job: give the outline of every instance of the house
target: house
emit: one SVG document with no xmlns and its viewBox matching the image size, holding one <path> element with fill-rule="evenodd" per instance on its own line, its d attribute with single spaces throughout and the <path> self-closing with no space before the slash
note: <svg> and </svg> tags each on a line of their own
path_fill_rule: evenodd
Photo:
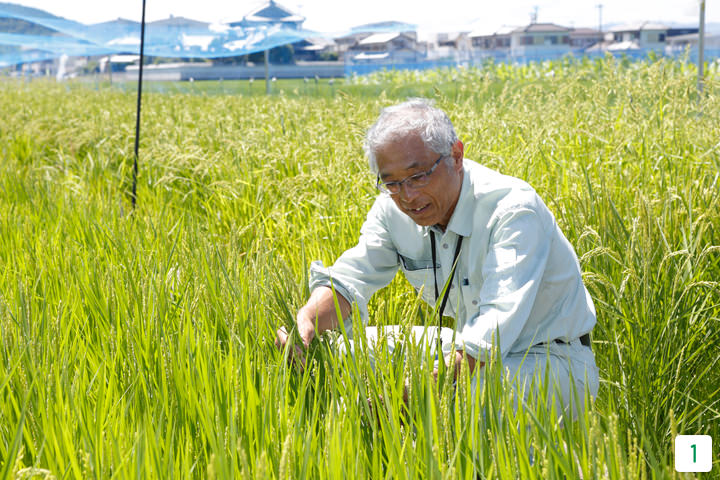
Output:
<svg viewBox="0 0 720 480">
<path fill-rule="evenodd" d="M 609 32 L 612 36 L 612 42 L 607 46 L 607 50 L 611 52 L 644 52 L 652 50 L 660 53 L 664 52 L 668 27 L 664 25 L 648 22 L 623 25 L 611 28 Z"/>
<path fill-rule="evenodd" d="M 116 20 L 93 24 L 88 26 L 87 30 L 89 34 L 94 35 L 99 34 L 118 31 L 131 32 L 139 32 L 141 27 L 140 21 L 139 22 L 118 17 Z"/>
<path fill-rule="evenodd" d="M 101 73 L 105 73 L 109 71 L 116 72 L 124 72 L 128 66 L 139 64 L 139 55 L 127 54 L 114 54 L 116 55 L 111 55 L 100 58 L 99 62 L 99 68 Z"/>
<path fill-rule="evenodd" d="M 571 52 L 571 34 L 575 29 L 550 23 L 532 23 L 526 26 L 520 27 L 505 26 L 495 31 L 490 32 L 484 31 L 476 31 L 469 34 L 473 50 L 473 56 L 477 59 L 492 57 L 499 60 L 505 60 L 509 58 L 524 58 L 528 59 L 557 57 Z M 581 33 L 578 37 L 578 43 L 585 33 Z"/>
<path fill-rule="evenodd" d="M 384 33 L 375 33 L 359 41 L 354 48 L 355 50 L 375 52 L 380 51 L 407 49 L 414 49 L 416 46 L 416 36 L 414 32 L 388 32 Z"/>
<path fill-rule="evenodd" d="M 337 58 L 337 44 L 331 39 L 320 37 L 309 37 L 297 42 L 293 43 L 294 55 L 296 60 L 307 61 L 317 61 Z"/>
<path fill-rule="evenodd" d="M 354 50 L 360 41 L 376 33 L 392 31 L 411 33 L 414 34 L 405 23 L 393 21 L 387 21 L 361 25 L 354 27 L 348 32 L 335 38 L 334 39 L 339 57 L 342 61 L 349 50 Z"/>
<path fill-rule="evenodd" d="M 89 25 L 87 28 L 87 34 L 90 39 L 99 44 L 105 44 L 114 47 L 127 47 L 129 51 L 137 51 L 139 48 L 139 34 L 141 30 L 141 23 L 135 21 L 122 18 L 118 18 L 115 20 Z"/>
<path fill-rule="evenodd" d="M 547 58 L 549 57 L 560 56 L 566 53 L 570 53 L 570 33 L 574 29 L 550 23 L 531 23 L 530 25 L 513 30 L 511 34 L 510 50 L 513 57 L 524 57 L 528 58 L 539 57 Z"/>
<path fill-rule="evenodd" d="M 248 45 L 261 40 L 265 34 L 261 31 L 271 27 L 268 31 L 274 31 L 282 36 L 287 37 L 282 31 L 300 31 L 306 18 L 295 13 L 274 0 L 270 0 L 248 12 L 240 21 L 231 22 L 227 25 L 236 32 L 231 32 L 230 39 L 224 39 L 221 45 L 225 48 L 245 50 Z M 292 34 L 286 43 L 279 44 L 267 50 L 270 63 L 291 64 L 295 61 L 294 51 L 290 45 L 302 37 Z M 215 62 L 221 64 L 237 62 L 263 62 L 262 53 L 256 51 L 247 55 L 240 55 L 236 57 L 227 57 Z M 210 50 L 214 47 L 211 43 Z"/>
<path fill-rule="evenodd" d="M 306 17 L 297 14 L 273 0 L 269 0 L 268 2 L 254 9 L 244 16 L 242 20 L 230 23 L 230 27 L 241 27 L 245 28 L 271 25 L 276 26 L 280 26 L 285 29 L 296 30 L 301 30 Z"/>
<path fill-rule="evenodd" d="M 146 25 L 150 29 L 157 30 L 161 29 L 168 32 L 172 32 L 185 33 L 195 31 L 207 31 L 210 24 L 208 23 L 194 20 L 183 17 L 176 17 L 170 14 L 170 17 L 166 19 L 150 22 Z"/>
<path fill-rule="evenodd" d="M 418 38 L 417 50 L 425 52 L 427 60 L 450 60 L 458 62 L 468 61 L 472 47 L 469 32 L 441 32 L 439 33 L 427 33 L 423 36 L 422 41 Z"/>
<path fill-rule="evenodd" d="M 457 51 L 466 51 L 472 48 L 471 40 L 469 36 L 469 32 L 448 32 L 444 33 L 438 33 L 436 37 L 436 44 L 438 48 L 448 47 Z"/>
<path fill-rule="evenodd" d="M 596 45 L 600 45 L 603 40 L 603 35 L 601 31 L 589 28 L 575 28 L 570 33 L 570 46 L 573 51 L 582 52 Z"/>
<path fill-rule="evenodd" d="M 383 33 L 375 33 L 358 41 L 354 47 L 347 53 L 354 62 L 397 62 L 401 63 L 416 62 L 420 59 L 425 57 L 425 52 L 422 51 L 417 41 L 417 36 L 415 32 L 387 32 Z"/>
<path fill-rule="evenodd" d="M 473 49 L 487 51 L 500 51 L 509 53 L 511 42 L 511 33 L 519 27 L 513 26 L 504 26 L 499 29 L 491 32 L 483 31 L 474 31 L 469 34 L 470 41 Z"/>
<path fill-rule="evenodd" d="M 675 35 L 665 38 L 667 43 L 665 53 L 669 55 L 676 56 L 683 55 L 687 50 L 693 58 L 697 58 L 699 43 L 699 32 Z M 705 54 L 709 57 L 708 53 L 712 53 L 716 56 L 720 57 L 720 34 L 706 34 L 704 37 L 704 46 Z"/>
</svg>

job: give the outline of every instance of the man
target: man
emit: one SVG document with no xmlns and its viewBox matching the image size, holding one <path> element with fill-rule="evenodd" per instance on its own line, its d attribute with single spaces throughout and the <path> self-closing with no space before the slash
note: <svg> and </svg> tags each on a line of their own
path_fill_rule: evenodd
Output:
<svg viewBox="0 0 720 480">
<path fill-rule="evenodd" d="M 582 398 L 586 387 L 593 397 L 598 392 L 598 374 L 588 335 L 596 321 L 593 303 L 583 283 L 575 251 L 559 229 L 550 211 L 526 182 L 500 174 L 464 158 L 464 148 L 446 114 L 419 98 L 385 109 L 367 134 L 365 148 L 371 168 L 377 175 L 377 186 L 380 192 L 366 219 L 357 245 L 343 253 L 333 266 L 325 269 L 318 261 L 311 264 L 311 297 L 299 311 L 296 320 L 297 331 L 306 347 L 316 335 L 339 326 L 341 320 L 349 321 L 352 303 L 356 304 L 365 324 L 368 320 L 367 303 L 372 294 L 390 282 L 399 268 L 427 302 L 455 319 L 455 331 L 446 329 L 429 334 L 442 337 L 442 354 L 447 365 L 457 372 L 464 361 L 471 371 L 482 366 L 493 346 L 498 349 L 507 373 L 529 388 L 534 377 L 544 377 L 546 367 L 562 393 L 562 405 L 567 406 L 573 393 Z M 288 333 L 283 328 L 277 331 L 278 345 L 285 345 Z M 333 290 L 337 299 L 343 319 L 337 318 Z M 368 339 L 376 341 L 376 330 L 367 328 Z M 422 328 L 413 332 L 419 338 Z"/>
</svg>

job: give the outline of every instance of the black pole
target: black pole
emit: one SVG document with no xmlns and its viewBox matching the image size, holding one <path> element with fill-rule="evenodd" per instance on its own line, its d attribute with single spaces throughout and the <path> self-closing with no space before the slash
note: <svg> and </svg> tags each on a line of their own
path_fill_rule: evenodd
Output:
<svg viewBox="0 0 720 480">
<path fill-rule="evenodd" d="M 132 201 L 132 207 L 134 212 L 136 205 L 136 192 L 138 168 L 139 142 L 140 130 L 141 107 L 142 89 L 142 84 L 144 57 L 145 16 L 145 12 L 146 0 L 143 0 L 141 26 L 140 58 L 138 84 L 136 119 L 135 139 L 134 150 L 135 155 L 133 168 Z"/>
<path fill-rule="evenodd" d="M 700 0 L 700 7 L 699 29 L 698 36 L 698 66 L 697 87 L 699 95 L 703 93 L 704 75 L 704 48 L 705 26 L 705 0 Z"/>
</svg>

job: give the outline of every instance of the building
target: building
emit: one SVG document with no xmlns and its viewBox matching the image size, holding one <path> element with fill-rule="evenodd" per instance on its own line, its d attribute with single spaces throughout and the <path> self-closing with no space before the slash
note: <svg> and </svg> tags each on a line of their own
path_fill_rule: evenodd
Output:
<svg viewBox="0 0 720 480">
<path fill-rule="evenodd" d="M 478 50 L 499 51 L 509 53 L 511 44 L 511 38 L 512 32 L 519 28 L 515 26 L 504 26 L 494 32 L 475 31 L 470 33 L 469 36 L 472 48 Z"/>
<path fill-rule="evenodd" d="M 530 59 L 537 57 L 541 57 L 545 58 L 559 56 L 570 52 L 570 33 L 574 29 L 550 23 L 532 23 L 529 25 L 512 31 L 510 48 L 512 57 L 522 57 Z"/>
<path fill-rule="evenodd" d="M 444 33 L 438 33 L 436 37 L 436 44 L 438 48 L 447 47 L 461 52 L 470 50 L 472 46 L 471 40 L 469 36 L 469 32 L 448 32 Z"/>
<path fill-rule="evenodd" d="M 570 47 L 575 52 L 583 52 L 596 45 L 600 45 L 603 40 L 603 34 L 598 30 L 587 28 L 575 28 L 570 33 Z"/>
<path fill-rule="evenodd" d="M 295 13 L 274 0 L 270 0 L 247 13 L 241 20 L 227 24 L 237 35 L 221 42 L 223 47 L 234 49 L 247 49 L 249 38 L 253 38 L 256 45 L 264 36 L 263 30 L 269 33 L 277 33 L 283 36 L 287 35 L 274 30 L 295 31 L 300 31 L 306 18 Z M 289 36 L 293 38 L 281 44 L 275 42 L 275 46 L 266 50 L 270 63 L 292 64 L 295 60 L 294 49 L 290 46 L 300 38 L 294 35 Z M 215 62 L 222 64 L 230 63 L 265 62 L 260 52 L 256 51 L 251 53 L 240 55 L 236 57 L 226 57 Z"/>
<path fill-rule="evenodd" d="M 532 23 L 522 27 L 505 26 L 493 32 L 479 31 L 471 32 L 469 36 L 473 49 L 473 59 L 478 60 L 490 58 L 501 61 L 510 59 L 527 60 L 555 58 L 571 53 L 573 49 L 571 38 L 576 30 L 580 30 L 575 35 L 575 41 L 580 49 L 580 45 L 591 44 L 585 37 L 591 37 L 594 44 L 600 35 L 590 35 L 591 29 L 575 29 L 550 23 Z"/>
<path fill-rule="evenodd" d="M 375 33 L 368 36 L 357 42 L 347 54 L 352 61 L 357 62 L 383 62 L 402 63 L 415 62 L 425 58 L 425 50 L 417 43 L 417 36 L 415 32 L 386 32 L 384 33 Z"/>
<path fill-rule="evenodd" d="M 666 40 L 667 43 L 665 53 L 674 56 L 679 56 L 688 52 L 694 61 L 697 59 L 699 44 L 699 33 L 695 32 L 681 35 L 668 36 Z M 720 34 L 706 34 L 704 38 L 704 48 L 705 54 L 708 58 L 715 57 L 720 57 Z"/>
<path fill-rule="evenodd" d="M 294 54 L 296 60 L 303 61 L 317 61 L 337 59 L 338 55 L 338 49 L 334 40 L 322 37 L 309 37 L 293 44 Z"/>
<path fill-rule="evenodd" d="M 394 31 L 413 34 L 417 38 L 415 32 L 408 30 L 408 25 L 401 22 L 389 21 L 365 24 L 352 28 L 351 31 L 334 39 L 340 60 L 344 60 L 349 51 L 362 50 L 357 48 L 359 42 L 377 33 L 381 33 L 390 31 Z"/>
<path fill-rule="evenodd" d="M 668 30 L 667 26 L 660 24 L 648 22 L 623 25 L 611 28 L 609 32 L 612 36 L 612 42 L 607 46 L 607 50 L 611 52 L 641 52 L 654 51 L 660 53 L 664 52 Z"/>
<path fill-rule="evenodd" d="M 209 23 L 194 20 L 183 17 L 176 17 L 170 14 L 170 17 L 166 19 L 154 21 L 147 24 L 147 28 L 158 29 L 164 29 L 162 30 L 184 33 L 195 31 L 208 31 Z"/>
<path fill-rule="evenodd" d="M 273 0 L 269 1 L 246 14 L 242 20 L 230 23 L 230 27 L 239 27 L 248 28 L 271 25 L 293 30 L 301 30 L 306 17 L 297 14 Z"/>
<path fill-rule="evenodd" d="M 472 49 L 472 44 L 469 36 L 470 32 L 441 32 L 436 34 L 429 33 L 424 36 L 422 40 L 418 39 L 417 50 L 425 52 L 426 60 L 437 60 L 461 62 L 469 60 Z"/>
</svg>

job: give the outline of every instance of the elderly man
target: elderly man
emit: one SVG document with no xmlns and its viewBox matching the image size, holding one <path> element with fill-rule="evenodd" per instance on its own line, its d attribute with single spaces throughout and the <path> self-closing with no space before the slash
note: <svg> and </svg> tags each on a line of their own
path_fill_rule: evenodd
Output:
<svg viewBox="0 0 720 480">
<path fill-rule="evenodd" d="M 342 254 L 332 267 L 324 268 L 318 261 L 311 264 L 311 297 L 296 315 L 297 330 L 306 347 L 318 333 L 338 327 L 333 288 L 344 320 L 349 321 L 352 303 L 356 304 L 365 324 L 368 320 L 367 301 L 377 290 L 387 285 L 401 268 L 409 282 L 421 292 L 424 300 L 455 319 L 455 328 L 432 332 L 430 336 L 441 336 L 444 361 L 457 372 L 464 361 L 471 370 L 483 367 L 491 348 L 496 347 L 509 374 L 529 387 L 534 377 L 544 376 L 546 367 L 562 393 L 562 404 L 567 406 L 574 391 L 582 399 L 586 388 L 594 397 L 598 390 L 598 374 L 588 335 L 596 321 L 593 303 L 582 281 L 578 260 L 570 243 L 561 232 L 551 212 L 528 183 L 490 170 L 464 157 L 464 147 L 446 114 L 420 98 L 384 109 L 367 134 L 365 148 L 380 194 L 366 217 L 358 244 Z M 281 329 L 277 332 L 279 345 L 287 343 L 287 331 Z M 367 328 L 369 344 L 378 337 L 376 330 Z M 413 334 L 420 338 L 422 327 L 415 327 Z"/>
</svg>

